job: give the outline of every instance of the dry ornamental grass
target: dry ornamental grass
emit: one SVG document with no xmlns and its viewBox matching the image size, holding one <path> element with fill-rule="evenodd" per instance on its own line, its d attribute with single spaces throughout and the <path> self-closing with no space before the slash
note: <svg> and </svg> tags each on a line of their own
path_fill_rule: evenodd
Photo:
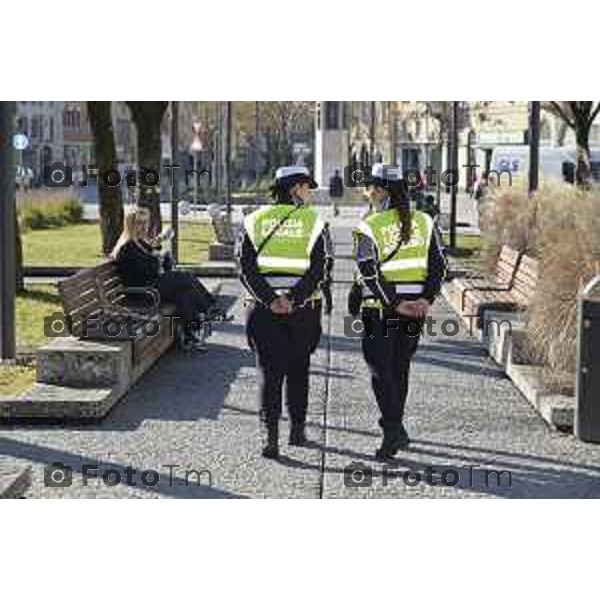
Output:
<svg viewBox="0 0 600 600">
<path fill-rule="evenodd" d="M 498 189 L 491 192 L 482 208 L 482 227 L 485 231 L 482 269 L 491 271 L 502 244 L 506 243 L 535 257 L 540 261 L 540 276 L 534 301 L 527 311 L 527 353 L 532 361 L 545 367 L 545 379 L 548 389 L 554 392 L 573 393 L 576 353 L 577 327 L 577 298 L 579 290 L 598 272 L 600 265 L 600 191 L 580 192 L 568 185 L 544 184 L 534 199 L 529 199 L 525 190 L 520 188 Z"/>
</svg>

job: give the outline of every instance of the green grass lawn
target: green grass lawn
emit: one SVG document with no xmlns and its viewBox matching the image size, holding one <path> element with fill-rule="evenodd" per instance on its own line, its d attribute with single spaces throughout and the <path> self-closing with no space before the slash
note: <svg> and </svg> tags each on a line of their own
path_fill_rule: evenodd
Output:
<svg viewBox="0 0 600 600">
<path fill-rule="evenodd" d="M 44 317 L 60 310 L 60 303 L 55 286 L 45 285 L 30 286 L 23 292 L 18 295 L 16 305 L 17 347 L 20 355 L 30 355 L 39 346 L 45 343 L 47 339 L 44 335 Z M 35 382 L 35 365 L 33 361 L 29 361 L 24 365 L 0 365 L 0 395 L 15 395 L 24 391 Z"/>
<path fill-rule="evenodd" d="M 29 353 L 48 340 L 44 335 L 44 317 L 61 311 L 61 306 L 56 287 L 52 285 L 29 285 L 25 291 L 18 294 L 16 306 L 17 338 L 17 346 L 20 352 Z"/>
<path fill-rule="evenodd" d="M 458 234 L 456 237 L 456 248 L 453 249 L 449 247 L 449 235 L 443 234 L 443 242 L 447 247 L 447 254 L 457 259 L 462 266 L 470 271 L 477 271 L 479 264 L 479 252 L 482 246 L 481 236 L 477 235 L 472 235 Z"/>
<path fill-rule="evenodd" d="M 28 266 L 90 266 L 96 264 L 102 260 L 100 249 L 100 230 L 98 224 L 90 223 L 84 223 L 65 226 L 53 229 L 33 230 L 25 232 L 22 236 L 24 264 Z"/>
<path fill-rule="evenodd" d="M 24 264 L 28 266 L 91 266 L 103 260 L 100 250 L 101 241 L 99 224 L 95 223 L 84 223 L 52 229 L 26 231 L 22 236 L 23 246 Z M 208 246 L 215 239 L 212 227 L 204 223 L 193 223 L 185 222 L 180 224 L 180 262 L 186 264 L 195 264 L 208 259 Z"/>
<path fill-rule="evenodd" d="M 179 262 L 182 264 L 188 264 L 193 265 L 208 260 L 208 249 L 210 244 L 216 240 L 212 227 L 204 223 L 194 223 L 184 222 L 180 223 L 179 240 Z"/>
<path fill-rule="evenodd" d="M 456 239 L 456 250 L 458 254 L 470 255 L 480 250 L 481 248 L 481 235 L 473 235 L 457 234 Z M 449 234 L 443 234 L 443 242 L 447 247 L 449 244 Z"/>
<path fill-rule="evenodd" d="M 15 396 L 25 391 L 35 383 L 35 366 L 31 365 L 0 365 L 0 396 Z"/>
</svg>

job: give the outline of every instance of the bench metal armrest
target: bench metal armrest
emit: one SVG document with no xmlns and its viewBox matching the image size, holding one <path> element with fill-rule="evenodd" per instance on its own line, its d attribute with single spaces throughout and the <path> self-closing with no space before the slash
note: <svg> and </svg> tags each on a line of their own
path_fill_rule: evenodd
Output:
<svg viewBox="0 0 600 600">
<path fill-rule="evenodd" d="M 150 299 L 152 304 L 151 305 L 153 310 L 158 310 L 161 300 L 159 291 L 156 288 L 148 286 L 149 287 L 141 286 L 134 286 L 130 287 L 123 287 L 125 294 L 138 295 L 142 295 Z"/>
<path fill-rule="evenodd" d="M 466 288 L 461 291 L 461 311 L 464 310 L 464 306 L 466 294 L 471 291 L 510 291 L 510 286 L 503 287 L 493 286 L 483 286 L 479 287 Z"/>
</svg>

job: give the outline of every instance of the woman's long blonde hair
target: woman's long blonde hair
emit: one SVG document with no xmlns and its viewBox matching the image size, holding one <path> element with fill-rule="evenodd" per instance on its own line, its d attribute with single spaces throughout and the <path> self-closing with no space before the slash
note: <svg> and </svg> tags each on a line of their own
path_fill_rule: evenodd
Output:
<svg viewBox="0 0 600 600">
<path fill-rule="evenodd" d="M 122 246 L 129 241 L 138 241 L 146 238 L 150 221 L 150 210 L 144 207 L 135 206 L 126 213 L 124 220 L 124 226 L 121 234 L 110 255 L 112 259 L 116 259 L 119 251 Z"/>
</svg>

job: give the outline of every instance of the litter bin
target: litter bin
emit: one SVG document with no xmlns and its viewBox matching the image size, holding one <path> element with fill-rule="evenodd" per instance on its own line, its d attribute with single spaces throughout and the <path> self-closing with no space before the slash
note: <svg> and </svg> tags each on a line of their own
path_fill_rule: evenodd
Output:
<svg viewBox="0 0 600 600">
<path fill-rule="evenodd" d="M 578 299 L 578 325 L 576 395 L 575 436 L 586 442 L 600 443 L 600 275 L 596 275 L 584 288 L 580 293 Z"/>
</svg>

